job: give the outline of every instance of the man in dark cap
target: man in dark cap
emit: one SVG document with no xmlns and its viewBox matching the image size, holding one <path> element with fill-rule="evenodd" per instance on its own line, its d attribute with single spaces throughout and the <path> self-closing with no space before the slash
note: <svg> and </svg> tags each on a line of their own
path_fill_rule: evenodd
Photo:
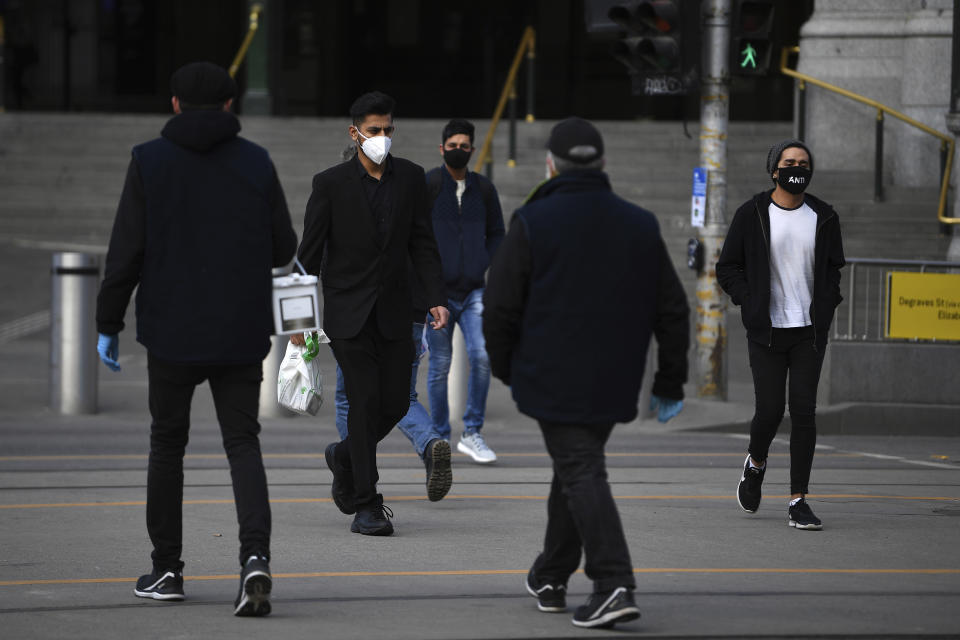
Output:
<svg viewBox="0 0 960 640">
<path fill-rule="evenodd" d="M 760 504 L 768 451 L 784 414 L 788 378 L 791 419 L 790 454 L 791 497 L 788 506 L 788 525 L 800 530 L 822 530 L 822 523 L 805 501 L 816 443 L 815 413 L 817 389 L 830 325 L 840 300 L 840 269 L 845 265 L 839 219 L 832 206 L 805 192 L 812 179 L 814 164 L 812 151 L 800 140 L 785 140 L 770 147 L 765 168 L 775 187 L 755 195 L 738 209 L 729 228 L 716 268 L 718 283 L 741 308 L 755 390 L 755 414 L 751 423 L 749 447 L 737 491 L 738 504 L 746 512 L 755 514 Z"/>
<path fill-rule="evenodd" d="M 574 613 L 573 624 L 583 627 L 604 627 L 640 617 L 632 593 L 635 586 L 632 565 L 620 519 L 607 479 L 603 449 L 615 423 L 634 420 L 650 337 L 655 334 L 658 344 L 658 368 L 652 389 L 661 422 L 680 413 L 687 370 L 689 307 L 653 214 L 614 195 L 604 172 L 603 139 L 592 123 L 572 117 L 554 126 L 550 136 L 547 157 L 548 178 L 513 215 L 509 231 L 491 265 L 484 300 L 483 326 L 493 374 L 509 385 L 520 412 L 538 420 L 554 471 L 547 508 L 548 519 L 543 548 L 526 577 L 526 588 L 538 601 L 538 609 L 547 612 L 564 612 L 567 582 L 585 554 L 585 573 L 594 583 L 592 596 Z"/>
<path fill-rule="evenodd" d="M 239 524 L 241 579 L 234 614 L 257 617 L 270 613 L 271 578 L 269 569 L 271 520 L 266 481 L 259 444 L 258 404 L 263 360 L 269 351 L 272 329 L 271 268 L 287 264 L 295 254 L 296 239 L 280 183 L 267 151 L 237 136 L 241 125 L 229 110 L 237 87 L 224 69 L 206 62 L 187 64 L 174 74 L 171 82 L 174 117 L 167 122 L 159 138 L 134 147 L 110 241 L 104 277 L 97 303 L 98 352 L 105 365 L 118 372 L 118 337 L 132 290 L 137 287 L 137 339 L 148 351 L 149 408 L 152 417 L 147 485 L 147 527 L 153 546 L 153 570 L 137 580 L 136 596 L 161 600 L 183 600 L 182 524 L 183 458 L 188 438 L 191 397 L 197 385 L 209 381 L 230 467 Z"/>
</svg>

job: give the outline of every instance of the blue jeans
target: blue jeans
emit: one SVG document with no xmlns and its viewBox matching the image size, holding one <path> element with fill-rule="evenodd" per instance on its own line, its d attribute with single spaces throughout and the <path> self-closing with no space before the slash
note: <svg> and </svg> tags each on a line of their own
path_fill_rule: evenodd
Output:
<svg viewBox="0 0 960 640">
<path fill-rule="evenodd" d="M 419 402 L 416 387 L 419 363 L 424 351 L 422 340 L 424 325 L 420 323 L 413 323 L 413 339 L 416 356 L 412 364 L 412 369 L 410 389 L 410 405 L 407 413 L 397 426 L 410 440 L 419 456 L 423 457 L 425 449 L 431 440 L 442 437 L 435 432 L 431 418 L 425 407 Z M 338 364 L 335 399 L 336 413 L 336 427 L 342 441 L 348 434 L 347 421 L 349 406 L 345 390 L 342 372 Z"/>
<path fill-rule="evenodd" d="M 430 330 L 426 332 L 429 353 L 428 394 L 435 432 L 449 440 L 451 429 L 449 418 L 448 389 L 447 381 L 452 355 L 452 337 L 455 324 L 459 324 L 465 339 L 470 369 L 467 400 L 463 418 L 465 434 L 471 435 L 480 431 L 484 421 L 486 400 L 490 384 L 490 366 L 482 330 L 483 288 L 472 291 L 462 302 L 449 299 L 447 304 L 450 314 L 448 326 L 441 330 Z"/>
</svg>

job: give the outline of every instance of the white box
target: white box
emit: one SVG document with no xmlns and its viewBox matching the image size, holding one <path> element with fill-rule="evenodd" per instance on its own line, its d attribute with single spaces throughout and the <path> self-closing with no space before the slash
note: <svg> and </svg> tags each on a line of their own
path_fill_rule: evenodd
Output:
<svg viewBox="0 0 960 640">
<path fill-rule="evenodd" d="M 320 329 L 318 278 L 312 275 L 293 274 L 273 278 L 273 303 L 274 333 L 278 335 L 315 331 Z"/>
</svg>

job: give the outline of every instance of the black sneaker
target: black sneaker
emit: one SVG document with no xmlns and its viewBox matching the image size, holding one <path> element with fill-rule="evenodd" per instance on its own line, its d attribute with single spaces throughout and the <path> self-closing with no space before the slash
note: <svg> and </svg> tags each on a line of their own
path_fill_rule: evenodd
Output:
<svg viewBox="0 0 960 640">
<path fill-rule="evenodd" d="M 640 618 L 640 613 L 634 602 L 632 591 L 625 587 L 620 587 L 612 591 L 592 594 L 586 604 L 576 609 L 572 622 L 575 626 L 591 628 L 596 627 L 606 628 L 612 626 L 616 623 L 634 620 Z"/>
<path fill-rule="evenodd" d="M 134 591 L 136 596 L 144 598 L 150 598 L 160 600 L 168 600 L 175 601 L 185 599 L 182 572 L 173 570 L 155 571 L 153 573 L 144 575 L 139 578 Z"/>
<path fill-rule="evenodd" d="M 566 611 L 566 604 L 565 595 L 566 587 L 562 584 L 552 584 L 544 582 L 540 582 L 536 577 L 534 569 L 532 567 L 527 574 L 525 585 L 528 592 L 534 597 L 538 599 L 538 608 L 540 611 L 557 613 Z"/>
<path fill-rule="evenodd" d="M 788 507 L 788 522 L 789 526 L 799 529 L 808 530 L 822 530 L 822 523 L 820 519 L 815 516 L 805 499 L 801 498 L 798 502 Z"/>
<path fill-rule="evenodd" d="M 743 510 L 749 513 L 754 513 L 758 509 L 762 496 L 761 488 L 765 472 L 766 465 L 762 468 L 756 468 L 751 466 L 750 461 L 750 456 L 748 455 L 744 464 L 743 472 L 737 490 L 737 499 L 740 506 Z"/>
<path fill-rule="evenodd" d="M 351 527 L 351 532 L 374 536 L 390 536 L 394 531 L 390 520 L 394 515 L 391 509 L 383 504 L 382 495 L 377 493 L 375 501 L 369 505 L 359 507 Z"/>
<path fill-rule="evenodd" d="M 271 611 L 270 595 L 272 588 L 272 579 L 267 558 L 257 555 L 249 557 L 241 572 L 239 592 L 235 601 L 235 608 L 234 615 L 239 616 L 267 616 Z"/>
<path fill-rule="evenodd" d="M 439 501 L 447 494 L 452 484 L 451 459 L 451 449 L 449 443 L 441 438 L 430 440 L 425 450 L 424 461 L 426 469 L 426 485 L 428 500 L 433 501 Z"/>
<path fill-rule="evenodd" d="M 342 513 L 350 515 L 356 513 L 356 508 L 353 499 L 353 481 L 351 472 L 336 461 L 334 450 L 338 443 L 332 443 L 325 449 L 325 459 L 327 464 L 333 475 L 333 479 L 331 489 L 331 495 L 334 503 Z"/>
</svg>

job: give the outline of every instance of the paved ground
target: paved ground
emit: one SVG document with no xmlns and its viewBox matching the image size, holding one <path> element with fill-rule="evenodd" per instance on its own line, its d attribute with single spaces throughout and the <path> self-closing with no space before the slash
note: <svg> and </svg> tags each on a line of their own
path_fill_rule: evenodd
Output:
<svg viewBox="0 0 960 640">
<path fill-rule="evenodd" d="M 960 438 L 822 437 L 814 471 L 812 506 L 826 524 L 823 532 L 799 532 L 786 526 L 787 461 L 785 441 L 775 443 L 764 503 L 756 515 L 741 513 L 732 496 L 745 445 L 741 433 L 703 433 L 691 429 L 749 410 L 742 405 L 721 406 L 692 402 L 675 425 L 639 422 L 617 428 L 609 449 L 610 476 L 629 538 L 643 618 L 611 632 L 578 630 L 566 615 L 540 614 L 521 584 L 542 537 L 550 470 L 535 424 L 515 412 L 506 389 L 496 382 L 491 394 L 487 435 L 501 459 L 484 468 L 456 457 L 452 495 L 437 504 L 425 500 L 422 468 L 402 434 L 395 432 L 381 445 L 381 489 L 395 514 L 396 536 L 377 539 L 350 534 L 348 521 L 329 500 L 329 476 L 322 459 L 323 446 L 334 437 L 331 401 L 318 417 L 265 420 L 263 442 L 273 503 L 274 530 L 275 614 L 266 620 L 240 620 L 229 614 L 236 587 L 236 526 L 228 473 L 206 387 L 198 392 L 186 469 L 185 544 L 187 602 L 173 605 L 140 600 L 131 595 L 134 578 L 149 567 L 149 543 L 142 523 L 147 443 L 144 354 L 128 337 L 121 342 L 122 374 L 100 370 L 100 415 L 62 418 L 45 409 L 46 350 L 43 333 L 0 344 L 0 626 L 8 638 L 236 637 L 254 632 L 276 637 L 345 638 L 798 637 L 960 637 L 960 526 Z M 589 581 L 580 574 L 571 580 L 570 604 L 580 604 L 589 592 Z"/>
</svg>

